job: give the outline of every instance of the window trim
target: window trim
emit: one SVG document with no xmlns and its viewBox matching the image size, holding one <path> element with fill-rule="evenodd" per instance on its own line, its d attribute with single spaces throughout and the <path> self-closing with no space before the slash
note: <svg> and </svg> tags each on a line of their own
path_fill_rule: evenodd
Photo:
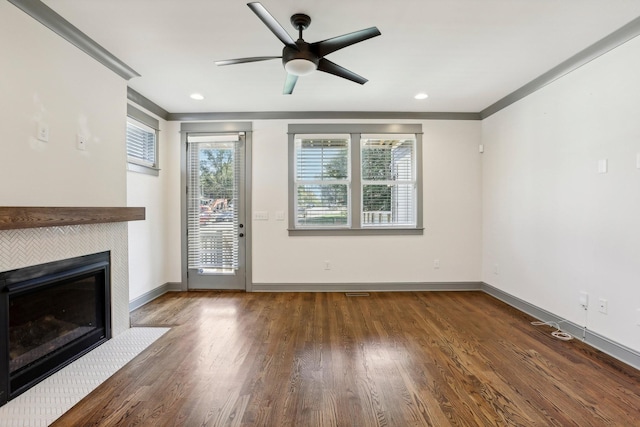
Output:
<svg viewBox="0 0 640 427">
<path fill-rule="evenodd" d="M 131 121 L 133 125 L 139 126 L 140 124 L 155 131 L 155 157 L 154 166 L 145 165 L 140 163 L 129 160 L 127 155 L 127 170 L 159 177 L 159 120 L 138 109 L 131 104 L 127 104 L 127 122 Z"/>
<path fill-rule="evenodd" d="M 425 232 L 423 227 L 422 166 L 422 124 L 289 124 L 288 129 L 288 210 L 289 217 L 288 234 L 293 236 L 394 235 L 421 235 Z M 350 227 L 330 228 L 331 227 L 315 228 L 308 227 L 296 228 L 295 217 L 295 184 L 296 166 L 295 161 L 296 155 L 295 136 L 302 134 L 350 134 L 350 169 L 351 185 L 350 189 L 351 207 L 351 220 Z M 382 227 L 362 226 L 361 207 L 361 154 L 360 150 L 361 138 L 362 134 L 414 134 L 416 139 L 415 148 L 416 210 L 416 227 L 396 227 L 388 226 Z"/>
</svg>

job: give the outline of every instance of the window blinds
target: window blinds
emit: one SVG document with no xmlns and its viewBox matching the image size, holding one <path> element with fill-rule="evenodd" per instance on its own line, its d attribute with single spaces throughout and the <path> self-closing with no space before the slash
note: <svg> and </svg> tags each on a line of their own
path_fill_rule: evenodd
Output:
<svg viewBox="0 0 640 427">
<path fill-rule="evenodd" d="M 295 194 L 297 210 L 296 221 L 296 226 L 323 227 L 349 226 L 349 137 L 339 135 L 328 137 L 307 135 L 296 140 Z"/>
<path fill-rule="evenodd" d="M 128 120 L 127 125 L 126 140 L 128 161 L 134 163 L 154 168 L 157 167 L 156 162 L 156 131 L 142 124 L 133 123 L 133 120 Z"/>
<path fill-rule="evenodd" d="M 197 269 L 200 274 L 209 274 L 232 273 L 239 267 L 239 240 L 238 189 L 239 177 L 243 160 L 237 135 L 234 136 L 188 137 L 189 157 L 188 219 L 188 269 Z"/>
<path fill-rule="evenodd" d="M 362 226 L 414 226 L 416 215 L 415 149 L 415 138 L 399 138 L 393 135 L 371 138 L 363 135 L 361 142 Z"/>
</svg>

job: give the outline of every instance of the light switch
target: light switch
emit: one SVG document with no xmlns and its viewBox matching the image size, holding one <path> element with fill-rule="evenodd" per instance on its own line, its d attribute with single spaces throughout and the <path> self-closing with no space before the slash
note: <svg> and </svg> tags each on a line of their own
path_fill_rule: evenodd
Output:
<svg viewBox="0 0 640 427">
<path fill-rule="evenodd" d="M 285 212 L 283 211 L 276 211 L 275 216 L 276 220 L 280 221 L 284 221 L 285 217 Z"/>
<path fill-rule="evenodd" d="M 265 221 L 269 219 L 269 215 L 268 211 L 255 211 L 254 214 L 254 220 L 256 220 Z"/>
</svg>

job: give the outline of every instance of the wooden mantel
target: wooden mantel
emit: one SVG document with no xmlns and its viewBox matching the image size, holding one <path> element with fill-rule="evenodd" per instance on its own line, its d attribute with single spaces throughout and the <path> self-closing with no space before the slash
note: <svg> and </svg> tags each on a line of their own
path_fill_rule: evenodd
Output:
<svg viewBox="0 0 640 427">
<path fill-rule="evenodd" d="M 139 207 L 0 207 L 0 230 L 21 229 L 43 227 L 48 227 L 116 222 L 145 220 L 145 207 Z"/>
</svg>

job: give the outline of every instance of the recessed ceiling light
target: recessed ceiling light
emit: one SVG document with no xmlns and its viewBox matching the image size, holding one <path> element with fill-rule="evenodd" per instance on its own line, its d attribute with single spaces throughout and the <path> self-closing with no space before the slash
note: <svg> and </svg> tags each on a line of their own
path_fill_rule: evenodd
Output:
<svg viewBox="0 0 640 427">
<path fill-rule="evenodd" d="M 196 93 L 194 93 L 190 95 L 191 98 L 195 100 L 204 100 L 204 96 L 202 94 Z"/>
<path fill-rule="evenodd" d="M 413 97 L 418 100 L 422 100 L 428 98 L 428 94 L 424 93 L 419 93 Z"/>
</svg>

